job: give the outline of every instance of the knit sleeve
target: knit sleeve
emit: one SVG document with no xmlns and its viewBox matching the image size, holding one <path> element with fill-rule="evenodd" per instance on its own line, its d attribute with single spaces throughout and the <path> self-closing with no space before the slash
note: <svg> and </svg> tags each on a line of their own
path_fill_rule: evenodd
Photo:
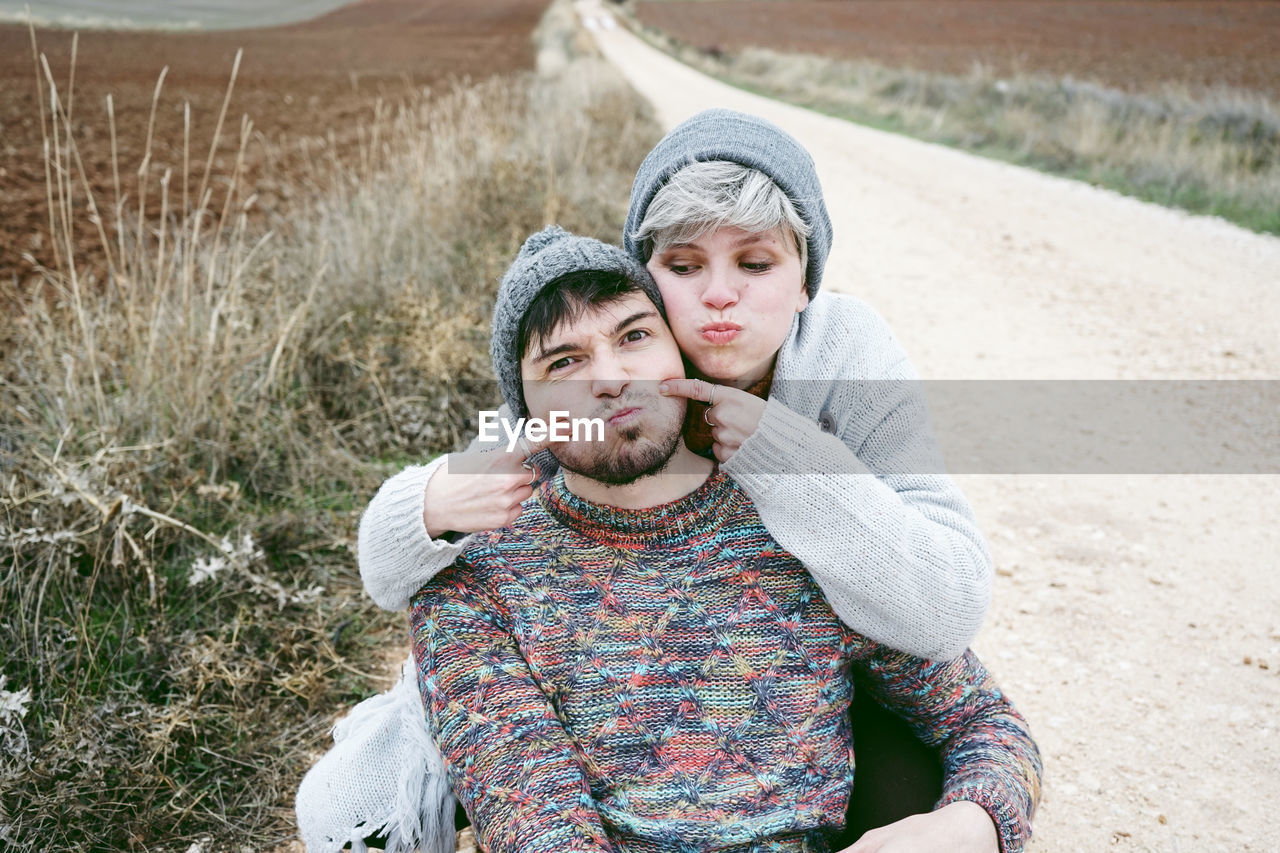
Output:
<svg viewBox="0 0 1280 853">
<path fill-rule="evenodd" d="M 837 397 L 821 415 L 829 431 L 771 396 L 759 426 L 722 468 L 750 495 L 771 535 L 804 564 L 822 588 L 835 613 L 851 628 L 877 641 L 927 659 L 950 659 L 962 654 L 980 628 L 990 600 L 993 567 L 968 501 L 955 483 L 942 470 L 920 389 L 908 363 L 901 363 L 896 378 L 839 384 Z"/>
<path fill-rule="evenodd" d="M 425 465 L 409 467 L 384 482 L 363 514 L 359 527 L 357 553 L 360 572 L 366 591 L 379 606 L 388 610 L 401 610 L 407 607 L 412 595 L 438 573 L 451 565 L 471 541 L 471 536 L 453 542 L 443 539 L 433 540 L 427 533 L 423 517 L 426 486 L 432 475 L 446 463 L 447 456 L 441 456 Z"/>
<path fill-rule="evenodd" d="M 486 853 L 560 853 L 564 851 L 613 851 L 613 846 L 605 834 L 583 770 L 582 758 L 548 699 L 539 688 L 507 625 L 503 604 L 483 592 L 481 583 L 464 571 L 444 571 L 414 597 L 410 608 L 415 657 L 428 725 L 441 749 L 454 793 L 464 805 Z"/>
<path fill-rule="evenodd" d="M 427 485 L 433 474 L 446 463 L 448 456 L 442 455 L 425 465 L 409 467 L 385 481 L 364 512 L 359 526 L 357 554 L 359 569 L 367 593 L 383 610 L 405 610 L 414 593 L 441 571 L 450 566 L 474 539 L 469 535 L 451 539 L 433 539 L 428 535 L 424 521 Z M 539 470 L 544 478 L 555 472 L 554 457 L 545 452 L 538 457 Z M 483 442 L 476 436 L 467 447 L 467 452 L 490 449 L 500 445 Z M 499 417 L 511 418 L 510 409 L 504 405 L 499 411 Z"/>
<path fill-rule="evenodd" d="M 876 644 L 871 654 L 859 664 L 866 677 L 863 683 L 886 708 L 904 718 L 923 742 L 941 749 L 944 770 L 943 793 L 936 809 L 960 800 L 973 801 L 989 814 L 997 830 L 1001 853 L 1021 853 L 1031 834 L 1031 821 L 1040 796 L 1042 759 L 1026 723 L 972 651 L 948 662 L 929 662 Z"/>
</svg>

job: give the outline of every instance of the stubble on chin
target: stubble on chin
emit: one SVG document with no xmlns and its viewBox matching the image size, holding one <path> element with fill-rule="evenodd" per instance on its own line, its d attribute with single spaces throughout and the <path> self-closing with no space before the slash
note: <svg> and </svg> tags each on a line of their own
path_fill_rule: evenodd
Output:
<svg viewBox="0 0 1280 853">
<path fill-rule="evenodd" d="M 598 445 L 590 452 L 580 456 L 576 453 L 563 455 L 559 463 L 570 471 L 608 485 L 626 485 L 645 477 L 658 475 L 666 468 L 680 441 L 683 416 L 674 416 L 661 424 L 656 435 L 642 423 L 628 425 L 615 431 L 616 440 L 605 446 Z"/>
</svg>

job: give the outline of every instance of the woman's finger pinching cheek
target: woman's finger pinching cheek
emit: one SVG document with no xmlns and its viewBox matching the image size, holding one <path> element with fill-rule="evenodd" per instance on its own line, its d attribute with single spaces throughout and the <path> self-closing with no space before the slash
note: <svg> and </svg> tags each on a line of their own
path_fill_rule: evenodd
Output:
<svg viewBox="0 0 1280 853">
<path fill-rule="evenodd" d="M 700 380 L 680 379 L 668 379 L 661 382 L 658 387 L 659 393 L 665 396 L 677 396 L 705 402 L 707 398 L 707 390 L 712 386 Z"/>
</svg>

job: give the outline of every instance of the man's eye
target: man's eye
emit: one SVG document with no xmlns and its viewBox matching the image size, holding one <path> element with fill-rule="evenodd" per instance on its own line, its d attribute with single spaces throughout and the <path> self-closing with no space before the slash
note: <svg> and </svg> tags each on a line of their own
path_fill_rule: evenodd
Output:
<svg viewBox="0 0 1280 853">
<path fill-rule="evenodd" d="M 623 341 L 630 343 L 641 341 L 649 336 L 649 332 L 641 329 L 636 329 L 627 332 L 624 336 Z"/>
<path fill-rule="evenodd" d="M 667 265 L 668 270 L 674 274 L 679 275 L 686 275 L 692 272 L 695 268 L 694 265 L 673 263 Z"/>
<path fill-rule="evenodd" d="M 769 261 L 756 261 L 754 262 L 743 262 L 742 265 L 744 269 L 753 272 L 767 272 L 773 267 L 773 263 Z"/>
<path fill-rule="evenodd" d="M 571 357 L 565 357 L 556 360 L 548 365 L 548 372 L 554 372 L 569 367 L 574 363 L 574 359 Z"/>
</svg>

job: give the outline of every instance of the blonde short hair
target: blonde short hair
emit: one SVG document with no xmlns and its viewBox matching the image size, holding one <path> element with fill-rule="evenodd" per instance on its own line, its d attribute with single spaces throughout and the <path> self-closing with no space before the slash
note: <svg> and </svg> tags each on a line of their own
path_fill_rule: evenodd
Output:
<svg viewBox="0 0 1280 853">
<path fill-rule="evenodd" d="M 802 218 L 790 198 L 769 176 L 758 170 L 729 161 L 713 160 L 692 163 L 676 172 L 656 193 L 646 209 L 644 218 L 632 237 L 646 247 L 645 255 L 650 256 L 672 245 L 690 242 L 722 227 L 736 227 L 753 234 L 778 230 L 792 237 L 798 253 L 802 270 L 807 270 L 809 225 Z"/>
</svg>

